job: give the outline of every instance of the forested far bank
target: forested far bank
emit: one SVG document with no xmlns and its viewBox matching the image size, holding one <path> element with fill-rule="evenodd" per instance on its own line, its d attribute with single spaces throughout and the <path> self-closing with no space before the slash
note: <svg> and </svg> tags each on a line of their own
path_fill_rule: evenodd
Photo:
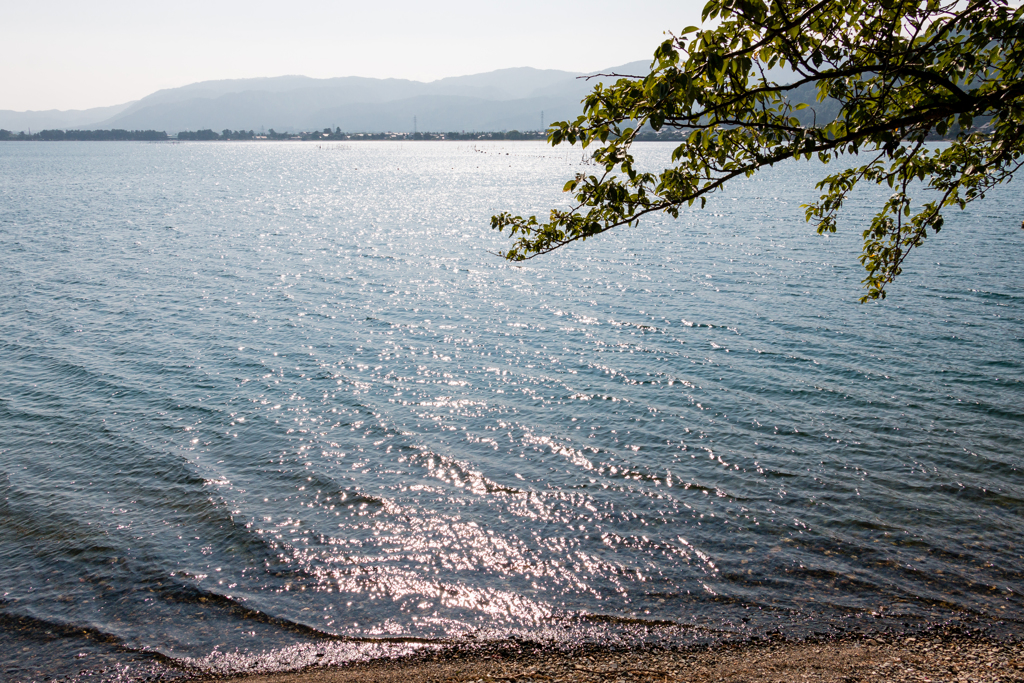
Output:
<svg viewBox="0 0 1024 683">
<path fill-rule="evenodd" d="M 546 140 L 546 131 L 512 131 L 465 132 L 401 132 L 351 133 L 326 128 L 318 131 L 278 132 L 272 129 L 266 132 L 224 130 L 219 133 L 209 129 L 194 131 L 183 131 L 171 136 L 163 131 L 93 130 L 44 130 L 33 133 L 21 131 L 17 133 L 0 128 L 0 141 L 206 141 L 281 140 L 318 141 L 367 140 Z"/>
<path fill-rule="evenodd" d="M 150 130 L 138 131 L 131 131 L 118 129 L 108 130 L 44 130 L 34 133 L 20 132 L 16 133 L 0 128 L 0 141 L 157 141 L 170 139 L 166 132 Z"/>
<path fill-rule="evenodd" d="M 277 132 L 273 129 L 265 132 L 223 130 L 219 133 L 209 129 L 194 131 L 184 131 L 171 135 L 163 131 L 146 130 L 142 131 L 114 130 L 44 130 L 34 133 L 16 132 L 0 128 L 0 141 L 215 141 L 342 141 L 397 140 L 404 141 L 453 140 L 535 140 L 542 141 L 547 139 L 548 131 L 480 131 L 351 133 L 327 128 L 321 131 Z M 684 136 L 680 131 L 668 129 L 653 131 L 648 128 L 636 134 L 634 141 L 681 141 Z M 949 138 L 945 136 L 931 135 L 929 139 L 939 140 Z"/>
</svg>

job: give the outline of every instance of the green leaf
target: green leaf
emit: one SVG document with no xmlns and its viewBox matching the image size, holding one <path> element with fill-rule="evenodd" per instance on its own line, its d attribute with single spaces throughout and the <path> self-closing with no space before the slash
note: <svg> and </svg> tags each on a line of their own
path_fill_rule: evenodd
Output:
<svg viewBox="0 0 1024 683">
<path fill-rule="evenodd" d="M 864 299 L 885 299 L 887 286 L 899 276 L 908 253 L 943 226 L 943 208 L 965 207 L 1020 169 L 1024 158 L 1024 60 L 1019 59 L 1024 7 L 1010 8 L 1007 0 L 953 4 L 940 0 L 823 3 L 710 0 L 701 12 L 705 28 L 690 27 L 656 47 L 651 72 L 642 78 L 623 78 L 612 84 L 596 84 L 575 122 L 552 124 L 548 138 L 553 146 L 565 142 L 596 148 L 592 157 L 608 174 L 570 180 L 563 187 L 573 195 L 575 210 L 553 211 L 547 223 L 501 214 L 491 219 L 493 229 L 508 228 L 514 242 L 509 258 L 526 259 L 622 225 L 634 225 L 647 213 L 661 211 L 677 217 L 680 206 L 704 205 L 710 194 L 781 161 L 817 158 L 822 164 L 847 155 L 853 165 L 818 182 L 820 200 L 803 207 L 819 233 L 834 232 L 846 198 L 860 182 L 887 185 L 892 191 L 863 232 Z M 629 146 L 653 131 L 676 141 L 669 166 L 658 174 L 635 171 Z M 762 84 L 760 69 L 799 65 L 802 82 L 794 86 Z M 910 194 L 922 189 L 941 198 L 918 209 Z M 953 138 L 938 150 L 924 144 L 934 135 Z"/>
</svg>

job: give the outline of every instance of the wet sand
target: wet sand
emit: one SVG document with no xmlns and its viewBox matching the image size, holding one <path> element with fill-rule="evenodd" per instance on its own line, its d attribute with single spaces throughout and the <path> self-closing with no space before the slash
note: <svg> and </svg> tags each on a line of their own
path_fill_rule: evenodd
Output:
<svg viewBox="0 0 1024 683">
<path fill-rule="evenodd" d="M 657 683 L 785 683 L 809 681 L 836 683 L 875 681 L 1024 682 L 1024 645 L 958 636 L 919 636 L 888 639 L 859 638 L 819 643 L 769 642 L 721 645 L 705 649 L 682 651 L 651 650 L 637 651 L 613 651 L 592 649 L 571 654 L 547 652 L 527 646 L 508 645 L 471 651 L 440 652 L 396 660 L 377 661 L 336 668 L 315 668 L 299 673 L 246 676 L 229 679 L 238 683 L 455 683 L 479 681 L 487 683 L 613 683 L 624 680 Z"/>
</svg>

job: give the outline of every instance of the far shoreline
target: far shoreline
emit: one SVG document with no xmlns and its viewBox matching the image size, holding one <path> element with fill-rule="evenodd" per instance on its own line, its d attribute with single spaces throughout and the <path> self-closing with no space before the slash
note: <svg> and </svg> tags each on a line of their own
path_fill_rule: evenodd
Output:
<svg viewBox="0 0 1024 683">
<path fill-rule="evenodd" d="M 197 131 L 182 131 L 172 136 L 164 131 L 146 130 L 45 130 L 34 133 L 22 131 L 17 133 L 0 128 L 0 142 L 236 142 L 294 142 L 298 141 L 327 143 L 336 142 L 387 141 L 419 142 L 442 141 L 504 142 L 515 141 L 548 141 L 548 131 L 502 131 L 394 132 L 361 132 L 351 133 L 338 130 L 332 131 L 326 128 L 321 131 L 310 131 L 278 133 L 271 129 L 265 132 L 223 130 L 219 133 L 209 129 Z M 677 131 L 658 132 L 640 133 L 635 142 L 681 142 L 685 137 Z"/>
</svg>

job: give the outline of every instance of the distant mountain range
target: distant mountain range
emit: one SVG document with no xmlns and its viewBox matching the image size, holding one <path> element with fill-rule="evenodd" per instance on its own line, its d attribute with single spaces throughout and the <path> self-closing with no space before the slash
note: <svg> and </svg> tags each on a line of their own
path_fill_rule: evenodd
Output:
<svg viewBox="0 0 1024 683">
<path fill-rule="evenodd" d="M 5 129 L 17 132 L 30 130 L 35 131 L 46 129 L 76 129 L 86 127 L 95 122 L 111 118 L 130 107 L 134 103 L 127 103 L 120 105 L 80 110 L 66 110 L 26 111 L 22 112 L 7 110 L 0 110 L 0 129 Z"/>
<path fill-rule="evenodd" d="M 338 127 L 347 132 L 413 132 L 414 124 L 419 131 L 480 131 L 537 130 L 553 121 L 574 118 L 582 112 L 580 102 L 599 79 L 580 78 L 586 74 L 522 67 L 466 76 L 447 78 L 427 83 L 409 80 L 350 77 L 317 79 L 300 76 L 209 81 L 156 92 L 137 101 L 117 106 L 84 110 L 28 112 L 0 111 L 0 128 L 17 132 L 30 129 L 98 129 L 159 130 L 174 134 L 181 131 L 211 129 L 296 131 Z M 649 61 L 643 60 L 597 72 L 642 75 L 648 73 Z"/>
</svg>

